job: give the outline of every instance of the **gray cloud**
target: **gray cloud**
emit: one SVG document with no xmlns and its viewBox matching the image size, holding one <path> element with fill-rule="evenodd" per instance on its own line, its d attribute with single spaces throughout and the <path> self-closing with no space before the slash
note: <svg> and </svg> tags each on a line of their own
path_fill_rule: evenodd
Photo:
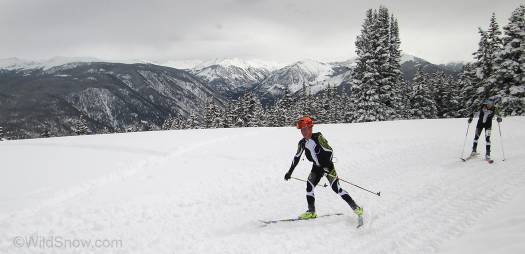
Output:
<svg viewBox="0 0 525 254">
<path fill-rule="evenodd" d="M 382 4 L 388 7 L 399 19 L 403 51 L 416 55 L 437 63 L 470 60 L 472 52 L 476 49 L 478 40 L 477 27 L 487 27 L 492 12 L 496 12 L 500 26 L 505 25 L 510 14 L 522 1 L 517 0 L 495 1 L 484 0 L 450 1 L 401 1 L 387 0 L 383 1 L 313 0 L 300 1 L 280 0 L 230 0 L 162 1 L 158 0 L 140 1 L 118 0 L 97 1 L 63 0 L 1 0 L 0 5 L 0 32 L 2 39 L 0 46 L 0 59 L 13 56 L 34 59 L 56 56 L 90 56 L 99 58 L 167 60 L 188 59 L 204 59 L 228 57 L 259 58 L 268 60 L 287 61 L 310 58 L 326 61 L 347 59 L 354 56 L 354 40 L 360 30 L 366 9 L 375 8 Z"/>
</svg>

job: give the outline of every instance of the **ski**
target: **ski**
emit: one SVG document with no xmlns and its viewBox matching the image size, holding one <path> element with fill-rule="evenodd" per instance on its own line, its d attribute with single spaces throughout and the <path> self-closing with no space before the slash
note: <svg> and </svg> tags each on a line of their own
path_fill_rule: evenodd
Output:
<svg viewBox="0 0 525 254">
<path fill-rule="evenodd" d="M 297 217 L 297 218 L 280 219 L 274 220 L 260 220 L 261 223 L 263 223 L 263 226 L 283 222 L 289 222 L 300 221 L 313 220 L 311 219 L 301 219 Z M 342 213 L 332 213 L 330 214 L 318 215 L 316 219 L 319 218 L 333 216 L 339 216 L 344 214 Z"/>
<path fill-rule="evenodd" d="M 478 156 L 479 154 L 476 153 L 476 154 L 471 155 L 465 158 L 459 158 L 464 162 L 465 162 L 469 160 Z"/>
<path fill-rule="evenodd" d="M 477 157 L 477 154 L 473 156 L 472 155 L 465 158 L 459 158 L 464 162 L 465 162 L 473 158 Z M 490 164 L 494 163 L 494 160 L 490 159 L 482 159 L 485 161 L 489 163 Z"/>
</svg>

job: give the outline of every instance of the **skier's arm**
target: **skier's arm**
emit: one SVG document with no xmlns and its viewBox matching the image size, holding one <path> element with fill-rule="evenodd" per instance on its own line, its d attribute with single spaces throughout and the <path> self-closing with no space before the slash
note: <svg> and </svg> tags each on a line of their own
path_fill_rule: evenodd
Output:
<svg viewBox="0 0 525 254">
<path fill-rule="evenodd" d="M 318 142 L 321 147 L 325 152 L 323 153 L 322 154 L 319 159 L 321 160 L 323 165 L 328 166 L 328 167 L 324 169 L 327 173 L 331 168 L 327 165 L 332 165 L 333 151 L 331 147 L 328 143 L 328 142 L 321 133 L 319 133 L 318 140 Z"/>
<path fill-rule="evenodd" d="M 301 144 L 301 140 L 298 145 L 298 149 L 294 157 L 291 165 L 288 171 L 285 175 L 285 180 L 287 180 L 290 178 L 293 171 L 299 162 L 300 160 L 300 158 L 304 150 L 302 145 Z"/>
<path fill-rule="evenodd" d="M 332 154 L 332 149 L 328 143 L 328 142 L 320 132 L 319 135 L 318 139 L 319 143 L 323 149 L 324 150 L 329 153 Z"/>
</svg>

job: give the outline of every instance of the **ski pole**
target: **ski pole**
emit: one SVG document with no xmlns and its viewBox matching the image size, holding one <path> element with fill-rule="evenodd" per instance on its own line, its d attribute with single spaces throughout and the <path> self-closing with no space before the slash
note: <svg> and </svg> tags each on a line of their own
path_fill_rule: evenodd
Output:
<svg viewBox="0 0 525 254">
<path fill-rule="evenodd" d="M 359 188 L 366 191 L 374 194 L 378 196 L 380 196 L 380 192 L 374 192 L 362 187 L 345 180 L 340 178 L 337 176 L 331 175 L 329 174 L 328 176 L 334 177 L 344 182 Z"/>
<path fill-rule="evenodd" d="M 464 149 L 468 135 L 470 125 L 470 121 L 469 123 L 468 121 L 466 133 L 464 140 L 464 142 L 462 148 L 461 159 L 464 160 Z"/>
<path fill-rule="evenodd" d="M 294 177 L 289 177 L 292 179 L 304 182 L 308 182 L 306 180 Z M 325 187 L 329 186 L 325 183 L 324 185 L 320 185 L 320 186 Z"/>
<path fill-rule="evenodd" d="M 500 122 L 498 122 L 498 128 L 500 137 L 500 141 L 503 157 L 503 161 L 505 161 L 505 155 L 504 151 L 503 140 L 501 131 Z"/>
</svg>

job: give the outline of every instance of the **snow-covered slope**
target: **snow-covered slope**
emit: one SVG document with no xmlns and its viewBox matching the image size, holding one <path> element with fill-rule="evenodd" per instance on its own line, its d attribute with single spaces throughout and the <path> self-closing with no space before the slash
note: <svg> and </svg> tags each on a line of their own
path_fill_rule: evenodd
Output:
<svg viewBox="0 0 525 254">
<path fill-rule="evenodd" d="M 342 212 L 346 215 L 260 227 L 259 220 L 295 217 L 306 209 L 304 182 L 292 181 L 284 182 L 283 177 L 293 156 L 300 133 L 294 128 L 256 128 L 170 131 L 71 137 L 0 142 L 0 253 L 52 253 L 64 250 L 59 248 L 17 247 L 32 236 L 47 239 L 54 237 L 72 240 L 122 240 L 122 246 L 114 249 L 67 248 L 66 253 L 365 253 L 525 253 L 525 223 L 525 148 L 524 117 L 505 118 L 502 124 L 507 161 L 502 161 L 499 135 L 493 136 L 493 156 L 497 162 L 491 165 L 478 159 L 463 163 L 459 159 L 467 119 L 401 121 L 315 126 L 316 130 L 322 132 L 335 150 L 336 167 L 341 178 L 382 193 L 380 198 L 346 184 L 342 185 L 365 210 L 365 227 L 355 229 L 356 219 L 345 203 L 328 188 L 318 187 L 316 191 L 318 214 Z M 302 160 L 294 173 L 295 177 L 305 178 L 312 165 Z M 469 135 L 468 149 L 473 138 Z"/>
</svg>

